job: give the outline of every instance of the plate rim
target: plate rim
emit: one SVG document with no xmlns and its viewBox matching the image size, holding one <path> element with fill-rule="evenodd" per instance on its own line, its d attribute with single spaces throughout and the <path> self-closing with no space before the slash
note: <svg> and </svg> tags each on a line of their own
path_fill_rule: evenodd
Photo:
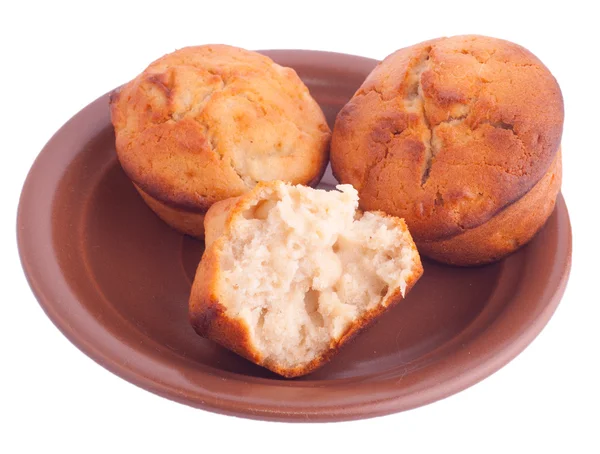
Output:
<svg viewBox="0 0 600 454">
<path fill-rule="evenodd" d="M 53 143 L 69 133 L 75 118 L 90 116 L 91 123 L 90 130 L 103 124 L 96 116 L 96 112 L 107 99 L 110 92 L 101 96 L 79 111 L 58 130 L 42 149 L 29 170 L 22 189 L 17 212 L 17 242 L 21 264 L 30 287 L 37 301 L 53 323 L 71 343 L 96 362 L 118 376 L 138 386 L 163 397 L 191 406 L 219 413 L 263 420 L 290 421 L 337 421 L 359 419 L 389 414 L 421 406 L 449 396 L 472 386 L 501 368 L 525 349 L 541 331 L 551 317 L 559 303 L 566 287 L 570 271 L 572 255 L 572 235 L 568 211 L 561 193 L 558 197 L 555 208 L 564 228 L 557 236 L 567 239 L 561 258 L 560 275 L 557 281 L 546 284 L 546 289 L 550 288 L 550 294 L 542 311 L 534 321 L 517 336 L 510 337 L 504 346 L 495 345 L 488 357 L 470 370 L 468 380 L 456 376 L 407 396 L 397 395 L 378 400 L 368 400 L 332 406 L 325 404 L 304 408 L 284 402 L 277 404 L 252 403 L 216 396 L 207 391 L 205 395 L 197 395 L 188 390 L 184 391 L 164 381 L 140 371 L 139 358 L 129 358 L 126 352 L 121 359 L 106 353 L 106 345 L 98 342 L 98 338 L 110 337 L 115 340 L 111 332 L 100 324 L 95 332 L 77 331 L 75 324 L 65 316 L 72 305 L 83 307 L 75 294 L 69 290 L 67 281 L 54 254 L 49 254 L 53 259 L 54 273 L 62 277 L 64 286 L 71 297 L 56 301 L 39 277 L 48 271 L 36 270 L 36 246 L 53 233 L 28 228 L 31 224 L 27 210 L 41 194 L 35 190 L 40 180 L 44 181 L 45 171 L 42 160 L 53 152 Z M 303 59 L 308 55 L 331 67 L 338 66 L 340 61 L 354 61 L 366 66 L 375 66 L 376 60 L 349 54 L 321 51 L 277 49 L 263 52 L 274 57 L 286 56 L 286 64 Z M 301 382 L 280 382 L 292 387 L 310 387 L 311 381 Z M 125 341 L 120 341 L 124 352 L 132 349 Z M 133 355 L 144 355 L 141 351 L 133 350 Z M 76 150 L 72 157 L 79 155 L 80 150 Z M 57 178 L 53 190 L 61 179 Z M 470 341 L 477 342 L 480 335 Z M 146 358 L 150 363 L 156 359 Z M 47 247 L 54 249 L 51 242 Z"/>
</svg>

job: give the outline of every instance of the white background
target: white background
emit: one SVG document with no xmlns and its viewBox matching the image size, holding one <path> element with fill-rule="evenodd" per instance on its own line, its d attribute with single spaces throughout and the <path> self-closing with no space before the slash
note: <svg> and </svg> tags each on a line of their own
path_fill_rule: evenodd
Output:
<svg viewBox="0 0 600 454">
<path fill-rule="evenodd" d="M 281 1 L 271 6 L 257 2 L 197 1 L 179 5 L 171 1 L 134 3 L 105 1 L 70 4 L 63 2 L 2 2 L 0 9 L 0 69 L 1 191 L 0 280 L 4 291 L 0 309 L 1 371 L 0 378 L 0 453 L 43 451 L 50 452 L 198 452 L 210 449 L 223 450 L 303 452 L 329 450 L 372 453 L 384 449 L 405 452 L 543 452 L 552 447 L 556 452 L 599 453 L 600 313 L 597 219 L 600 144 L 597 138 L 600 82 L 598 14 L 590 9 L 594 2 L 510 2 L 399 2 L 335 2 Z M 252 49 L 297 48 L 328 50 L 381 58 L 399 48 L 438 36 L 477 33 L 513 40 L 532 50 L 551 69 L 562 87 L 567 112 L 563 138 L 564 174 L 563 190 L 573 223 L 574 245 L 572 274 L 563 301 L 547 327 L 526 351 L 496 374 L 458 395 L 410 412 L 356 422 L 331 424 L 288 424 L 259 422 L 213 414 L 180 405 L 148 393 L 107 372 L 68 342 L 45 316 L 30 292 L 20 267 L 15 240 L 15 218 L 20 189 L 30 165 L 47 140 L 66 120 L 95 98 L 138 74 L 153 59 L 188 44 L 225 43 Z"/>
</svg>

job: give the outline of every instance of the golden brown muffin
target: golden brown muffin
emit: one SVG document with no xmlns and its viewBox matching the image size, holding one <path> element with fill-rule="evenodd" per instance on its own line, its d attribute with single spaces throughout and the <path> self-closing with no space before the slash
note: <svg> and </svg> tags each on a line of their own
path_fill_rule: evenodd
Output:
<svg viewBox="0 0 600 454">
<path fill-rule="evenodd" d="M 325 363 L 352 337 L 390 307 L 400 301 L 419 278 L 423 271 L 418 253 L 403 220 L 377 212 L 357 212 L 358 200 L 356 191 L 349 185 L 338 185 L 339 191 L 326 191 L 276 182 L 261 183 L 245 195 L 216 203 L 209 210 L 205 218 L 206 248 L 193 283 L 190 299 L 190 319 L 196 331 L 254 362 L 286 377 L 304 375 Z"/>
<path fill-rule="evenodd" d="M 217 201 L 242 194 L 261 181 L 282 180 L 300 184 L 317 184 L 327 164 L 330 132 L 322 112 L 294 70 L 277 65 L 271 59 L 258 53 L 223 45 L 207 45 L 181 49 L 154 62 L 141 74 L 111 96 L 111 116 L 116 135 L 116 149 L 121 165 L 149 206 L 164 220 L 180 231 L 202 238 L 202 219 L 207 209 Z"/>
<path fill-rule="evenodd" d="M 481 226 L 529 192 L 549 170 L 560 144 L 564 114 L 562 96 L 557 82 L 541 61 L 521 46 L 502 40 L 479 36 L 459 36 L 433 40 L 400 50 L 387 57 L 374 69 L 354 96 L 338 115 L 332 139 L 331 160 L 334 174 L 341 183 L 350 183 L 359 190 L 362 209 L 377 209 L 405 219 L 418 246 L 426 242 L 446 240 Z M 449 247 L 444 254 L 434 254 L 439 260 L 478 263 L 488 260 L 491 254 L 482 237 L 468 254 L 454 260 Z M 530 239 L 543 222 L 535 222 L 535 230 L 519 237 Z M 547 196 L 553 200 L 556 194 L 551 192 Z"/>
</svg>

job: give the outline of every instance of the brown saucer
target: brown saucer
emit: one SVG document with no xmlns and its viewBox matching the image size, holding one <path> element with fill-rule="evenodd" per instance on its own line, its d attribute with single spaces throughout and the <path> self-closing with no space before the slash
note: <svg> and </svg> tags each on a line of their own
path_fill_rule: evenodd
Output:
<svg viewBox="0 0 600 454">
<path fill-rule="evenodd" d="M 556 309 L 566 284 L 571 260 L 571 231 L 566 207 L 562 195 L 548 224 L 529 245 L 501 262 L 480 268 L 454 268 L 425 261 L 425 273 L 407 299 L 355 340 L 325 367 L 301 379 L 285 380 L 196 335 L 188 322 L 187 301 L 192 277 L 202 251 L 202 243 L 176 233 L 158 219 L 142 201 L 116 161 L 114 137 L 108 114 L 107 94 L 86 107 L 57 132 L 37 158 L 24 185 L 18 213 L 18 241 L 23 267 L 34 293 L 49 317 L 75 345 L 107 369 L 150 391 L 182 403 L 217 412 L 260 419 L 298 421 L 327 421 L 365 418 L 409 409 L 449 396 L 492 374 L 522 351 L 540 331 Z M 377 62 L 356 56 L 308 51 L 267 51 L 278 62 L 296 69 L 325 111 L 330 122 Z M 333 184 L 330 172 L 325 181 Z"/>
</svg>

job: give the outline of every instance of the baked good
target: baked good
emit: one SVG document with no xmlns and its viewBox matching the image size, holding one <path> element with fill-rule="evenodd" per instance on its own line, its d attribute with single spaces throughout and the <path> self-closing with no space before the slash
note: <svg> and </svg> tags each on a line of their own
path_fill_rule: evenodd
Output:
<svg viewBox="0 0 600 454">
<path fill-rule="evenodd" d="M 216 201 L 239 195 L 251 189 L 258 181 L 283 180 L 299 184 L 317 184 L 327 164 L 330 131 L 322 111 L 294 70 L 277 65 L 271 59 L 258 53 L 223 45 L 207 45 L 180 49 L 155 61 L 141 74 L 112 95 L 110 103 L 112 123 L 115 129 L 117 154 L 121 165 L 149 206 L 165 221 L 182 232 L 202 238 L 204 213 Z"/>
<path fill-rule="evenodd" d="M 547 173 L 552 173 L 561 139 L 564 114 L 561 91 L 555 79 L 539 59 L 522 47 L 510 42 L 481 36 L 459 36 L 432 40 L 399 50 L 386 58 L 374 69 L 354 96 L 338 115 L 332 139 L 331 160 L 334 174 L 340 182 L 352 184 L 359 192 L 362 209 L 380 210 L 405 219 L 421 252 L 444 262 L 467 265 L 484 263 L 507 254 L 531 238 L 550 215 L 547 211 L 537 211 L 535 221 L 521 227 L 528 230 L 514 234 L 515 240 L 498 247 L 494 234 L 502 231 L 512 236 L 511 225 L 503 225 L 500 214 L 525 196 Z M 550 191 L 536 194 L 536 203 L 553 204 L 557 193 L 556 187 Z M 451 239 L 458 236 L 470 239 L 471 246 L 465 243 L 458 248 L 449 247 Z M 517 206 L 529 215 L 525 201 Z M 491 222 L 487 229 L 479 228 Z M 553 182 L 560 185 L 560 177 Z"/>
<path fill-rule="evenodd" d="M 386 310 L 402 299 L 423 273 L 419 255 L 403 220 L 377 212 L 359 212 L 357 191 L 349 185 L 339 185 L 337 191 L 316 190 L 305 186 L 294 186 L 281 182 L 258 183 L 254 189 L 240 197 L 218 202 L 209 209 L 205 218 L 206 248 L 193 283 L 189 305 L 191 323 L 199 334 L 215 341 L 254 362 L 286 377 L 293 377 L 308 373 L 326 362 L 348 340 Z"/>
</svg>

